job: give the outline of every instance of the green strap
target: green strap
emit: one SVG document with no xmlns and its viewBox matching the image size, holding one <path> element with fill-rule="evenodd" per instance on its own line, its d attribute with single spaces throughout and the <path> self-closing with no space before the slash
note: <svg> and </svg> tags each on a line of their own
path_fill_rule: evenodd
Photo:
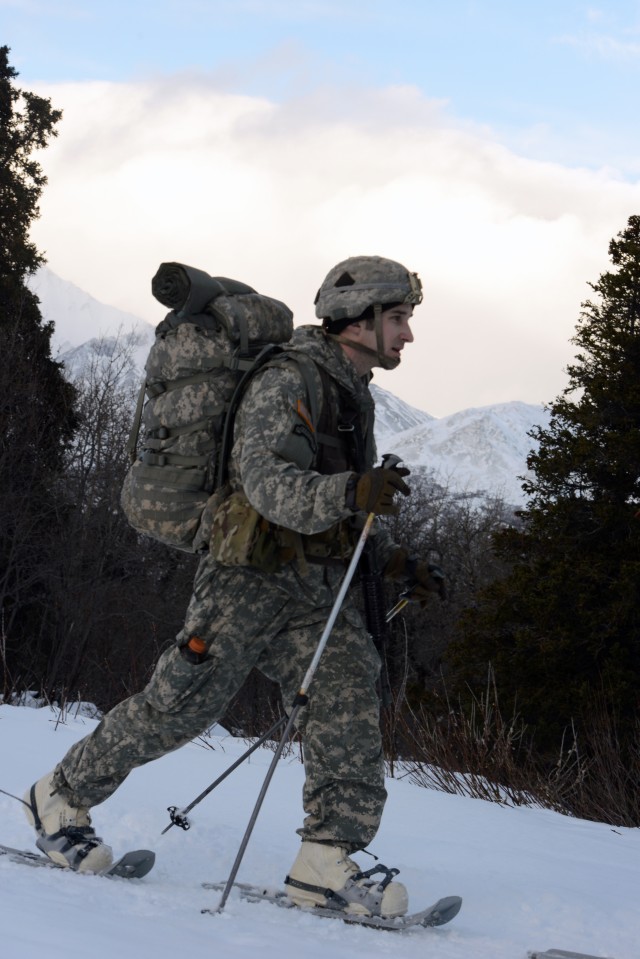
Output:
<svg viewBox="0 0 640 959">
<path fill-rule="evenodd" d="M 248 361 L 248 365 L 237 384 L 229 402 L 222 434 L 216 473 L 216 479 L 214 488 L 222 488 L 227 480 L 228 461 L 233 441 L 233 433 L 236 413 L 242 397 L 254 373 L 265 365 L 274 357 L 282 351 L 282 347 L 274 343 L 269 343 L 264 346 L 253 360 Z"/>
<path fill-rule="evenodd" d="M 196 385 L 209 380 L 213 371 L 223 368 L 245 372 L 253 367 L 254 361 L 251 357 L 234 356 L 232 357 L 220 357 L 212 360 L 208 369 L 202 372 L 178 378 L 174 380 L 155 380 L 147 382 L 147 395 L 152 399 L 164 393 L 190 385 Z"/>
<path fill-rule="evenodd" d="M 183 314 L 172 311 L 156 328 L 156 336 L 160 336 L 172 332 L 184 323 L 190 323 L 213 332 L 220 330 L 221 325 L 219 320 L 213 316 L 202 313 L 195 314 L 193 313 Z M 223 292 L 221 289 L 219 295 Z"/>
<path fill-rule="evenodd" d="M 209 455 L 197 456 L 188 456 L 172 453 L 161 453 L 157 454 L 149 450 L 145 450 L 142 454 L 140 458 L 143 463 L 148 466 L 162 466 L 199 467 L 206 467 L 210 459 Z"/>
<path fill-rule="evenodd" d="M 179 427 L 172 428 L 162 427 L 148 432 L 145 437 L 145 448 L 154 449 L 162 449 L 162 444 L 166 442 L 167 440 L 201 432 L 211 432 L 212 421 L 219 417 L 222 410 L 222 408 L 218 414 L 214 414 L 202 420 Z M 213 448 L 214 440 L 212 436 L 211 443 L 211 448 Z"/>
<path fill-rule="evenodd" d="M 132 427 L 127 442 L 126 447 L 131 463 L 135 462 L 137 453 L 137 444 L 146 393 L 146 380 L 143 380 L 138 394 Z"/>
<path fill-rule="evenodd" d="M 303 353 L 288 354 L 297 363 L 304 380 L 306 392 L 309 400 L 311 419 L 314 426 L 318 423 L 320 414 L 321 398 L 319 402 L 315 379 L 313 374 L 316 369 L 316 364 Z"/>
</svg>

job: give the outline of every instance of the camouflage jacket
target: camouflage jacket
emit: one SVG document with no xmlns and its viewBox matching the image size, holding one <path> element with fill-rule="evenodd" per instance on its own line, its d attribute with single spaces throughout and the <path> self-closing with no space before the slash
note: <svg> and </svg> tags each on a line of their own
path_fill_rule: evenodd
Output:
<svg viewBox="0 0 640 959">
<path fill-rule="evenodd" d="M 309 396 L 308 381 L 296 360 L 296 353 L 301 352 L 314 362 L 304 364 L 314 370 L 315 388 L 322 402 L 335 402 L 335 397 L 324 397 L 323 381 L 317 369 L 321 367 L 360 411 L 365 447 L 365 469 L 373 466 L 377 457 L 373 438 L 374 406 L 366 378 L 361 378 L 339 345 L 327 337 L 318 325 L 297 328 L 287 348 L 286 358 L 258 372 L 249 386 L 238 411 L 229 468 L 231 484 L 234 490 L 242 490 L 254 509 L 270 522 L 307 535 L 320 533 L 355 515 L 345 505 L 346 485 L 351 471 L 325 474 L 314 468 L 317 455 L 317 445 L 312 410 L 319 408 L 317 398 Z M 379 525 L 376 536 L 379 559 L 383 562 L 396 546 Z"/>
</svg>

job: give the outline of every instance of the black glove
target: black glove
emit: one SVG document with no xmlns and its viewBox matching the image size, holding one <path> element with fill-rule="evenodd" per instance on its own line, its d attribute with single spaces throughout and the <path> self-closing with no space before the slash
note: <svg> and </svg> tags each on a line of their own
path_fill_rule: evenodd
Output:
<svg viewBox="0 0 640 959">
<path fill-rule="evenodd" d="M 420 561 L 410 560 L 407 565 L 408 571 L 410 566 L 413 565 L 413 581 L 409 580 L 407 598 L 420 604 L 421 608 L 425 607 L 435 592 L 441 600 L 446 600 L 446 588 L 444 574 L 440 566 Z"/>
<path fill-rule="evenodd" d="M 346 504 L 349 508 L 379 515 L 395 515 L 398 511 L 398 507 L 393 502 L 394 494 L 399 492 L 406 496 L 410 494 L 410 490 L 402 477 L 409 475 L 410 471 L 406 468 L 398 466 L 392 469 L 387 469 L 383 467 L 376 467 L 361 475 L 354 474 L 347 484 L 346 495 Z"/>
<path fill-rule="evenodd" d="M 446 590 L 444 574 L 439 566 L 420 561 L 414 557 L 410 557 L 404 549 L 398 548 L 391 555 L 383 571 L 384 577 L 406 583 L 405 597 L 413 602 L 418 602 L 423 609 L 434 593 L 438 594 L 441 600 L 446 599 Z"/>
</svg>

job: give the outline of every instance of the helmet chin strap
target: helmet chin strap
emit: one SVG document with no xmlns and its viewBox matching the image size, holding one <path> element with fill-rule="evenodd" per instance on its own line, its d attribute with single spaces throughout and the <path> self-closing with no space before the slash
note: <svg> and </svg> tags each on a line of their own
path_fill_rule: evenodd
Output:
<svg viewBox="0 0 640 959">
<path fill-rule="evenodd" d="M 384 352 L 382 322 L 382 305 L 377 303 L 374 306 L 374 326 L 376 337 L 376 341 L 378 365 L 386 370 L 391 370 L 397 367 L 400 362 L 400 358 L 395 359 L 385 356 Z"/>
<path fill-rule="evenodd" d="M 382 324 L 382 306 L 379 304 L 374 304 L 374 328 L 376 336 L 376 349 L 373 349 L 359 342 L 337 333 L 336 334 L 328 333 L 329 337 L 339 343 L 342 343 L 359 352 L 375 357 L 376 361 L 375 365 L 386 370 L 393 370 L 400 364 L 400 358 L 395 359 L 385 355 L 384 350 Z"/>
</svg>

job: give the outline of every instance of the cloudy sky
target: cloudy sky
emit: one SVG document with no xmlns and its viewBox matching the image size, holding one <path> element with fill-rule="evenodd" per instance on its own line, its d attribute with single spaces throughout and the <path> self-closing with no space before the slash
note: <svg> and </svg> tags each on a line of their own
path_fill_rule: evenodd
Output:
<svg viewBox="0 0 640 959">
<path fill-rule="evenodd" d="M 199 0 L 0 0 L 0 43 L 8 44 L 20 87 L 46 95 L 64 114 L 58 137 L 38 158 L 49 178 L 33 235 L 53 271 L 105 302 L 157 323 L 164 310 L 150 295 L 150 280 L 160 261 L 181 261 L 219 275 L 235 277 L 290 303 L 298 323 L 314 322 L 313 297 L 328 268 L 347 256 L 368 253 L 396 258 L 421 275 L 426 297 L 413 322 L 416 336 L 398 372 L 376 374 L 377 383 L 436 416 L 503 401 L 550 402 L 563 390 L 581 306 L 601 272 L 609 268 L 608 243 L 640 209 L 640 2 L 631 0 L 586 3 L 570 0 Z"/>
</svg>

